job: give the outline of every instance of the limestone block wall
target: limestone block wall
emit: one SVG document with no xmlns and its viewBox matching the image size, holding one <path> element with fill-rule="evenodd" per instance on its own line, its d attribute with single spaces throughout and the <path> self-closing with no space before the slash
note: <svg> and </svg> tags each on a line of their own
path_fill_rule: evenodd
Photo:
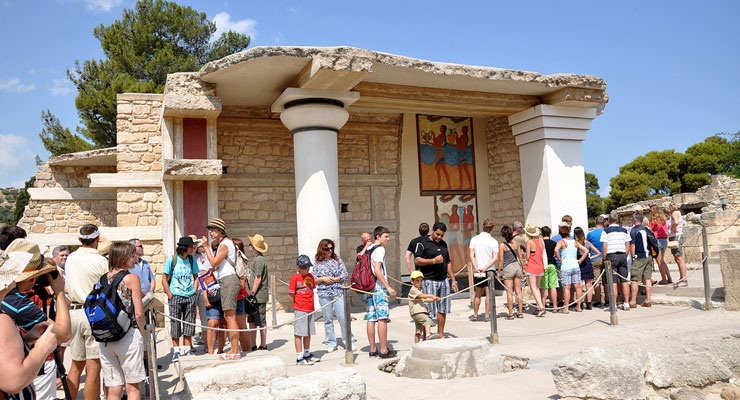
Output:
<svg viewBox="0 0 740 400">
<path fill-rule="evenodd" d="M 118 94 L 117 99 L 117 173 L 143 173 L 162 174 L 162 138 L 160 123 L 163 95 L 157 94 Z M 118 227 L 158 226 L 162 225 L 162 201 L 161 188 L 117 188 L 116 205 L 116 223 Z M 155 273 L 161 274 L 163 265 L 162 246 L 161 241 L 142 241 L 144 248 L 144 258 L 149 261 Z"/>
<path fill-rule="evenodd" d="M 523 199 L 519 150 L 508 121 L 508 117 L 490 117 L 485 121 L 489 166 L 489 184 L 491 203 L 491 215 L 495 225 L 494 236 L 496 236 L 503 225 L 510 225 L 516 220 L 526 223 L 524 219 Z"/>
<path fill-rule="evenodd" d="M 30 200 L 18 225 L 31 233 L 71 233 L 78 232 L 80 226 L 90 223 L 95 225 L 111 227 L 116 226 L 116 202 L 112 200 L 78 200 L 72 201 L 44 200 Z M 108 173 L 115 172 L 115 166 L 84 167 L 78 166 L 55 167 L 45 163 L 38 167 L 34 188 L 89 188 L 89 180 L 87 175 L 91 173 Z"/>
<path fill-rule="evenodd" d="M 218 121 L 218 155 L 227 171 L 219 181 L 219 214 L 227 223 L 230 235 L 248 242 L 247 235 L 262 234 L 270 247 L 267 256 L 270 271 L 286 283 L 295 272 L 295 259 L 297 255 L 295 188 L 292 136 L 279 119 L 279 115 L 270 113 L 269 108 L 224 106 Z M 346 212 L 340 214 L 340 254 L 351 274 L 356 254 L 355 249 L 360 242 L 360 234 L 382 224 L 391 230 L 392 241 L 387 252 L 388 271 L 393 276 L 399 277 L 398 261 L 392 255 L 397 254 L 398 226 L 398 204 L 400 192 L 399 169 L 401 116 L 397 114 L 375 114 L 351 113 L 350 120 L 338 136 L 340 186 L 339 191 L 339 202 L 346 205 Z M 283 308 L 289 308 L 286 285 L 278 282 L 278 298 Z M 396 180 L 388 184 L 389 176 Z"/>
</svg>

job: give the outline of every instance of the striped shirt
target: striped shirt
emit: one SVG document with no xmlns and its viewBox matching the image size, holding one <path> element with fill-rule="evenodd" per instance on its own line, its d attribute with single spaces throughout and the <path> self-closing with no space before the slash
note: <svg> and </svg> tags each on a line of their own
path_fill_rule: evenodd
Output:
<svg viewBox="0 0 740 400">
<path fill-rule="evenodd" d="M 600 241 L 603 243 L 607 243 L 607 254 L 618 253 L 626 253 L 626 244 L 631 242 L 630 236 L 625 228 L 617 225 L 610 225 L 609 227 L 605 228 L 601 235 Z"/>
</svg>

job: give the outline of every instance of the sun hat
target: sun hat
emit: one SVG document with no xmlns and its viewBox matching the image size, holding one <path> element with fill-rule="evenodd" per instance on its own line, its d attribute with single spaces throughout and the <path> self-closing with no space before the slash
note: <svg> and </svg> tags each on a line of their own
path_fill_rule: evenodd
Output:
<svg viewBox="0 0 740 400">
<path fill-rule="evenodd" d="M 189 236 L 185 236 L 180 238 L 177 243 L 177 246 L 183 246 L 187 247 L 191 246 L 195 246 L 196 244 L 193 239 L 193 238 Z"/>
<path fill-rule="evenodd" d="M 413 280 L 419 278 L 423 278 L 423 273 L 420 271 L 416 270 L 412 272 L 411 271 L 410 279 Z"/>
<path fill-rule="evenodd" d="M 222 219 L 218 218 L 213 218 L 208 222 L 207 227 L 208 228 L 216 228 L 221 230 L 224 234 L 225 236 L 226 232 L 226 227 L 225 223 Z"/>
<path fill-rule="evenodd" d="M 256 250 L 261 253 L 265 253 L 268 249 L 268 245 L 267 244 L 264 240 L 263 236 L 259 234 L 254 235 L 256 236 L 248 236 L 249 239 L 252 245 L 255 249 Z"/>
<path fill-rule="evenodd" d="M 18 277 L 29 263 L 34 255 L 28 252 L 14 250 L 0 251 L 0 291 L 5 289 L 15 282 Z"/>
<path fill-rule="evenodd" d="M 306 269 L 312 266 L 313 265 L 309 257 L 305 255 L 299 255 L 297 258 L 296 263 L 298 267 L 302 269 Z"/>
<path fill-rule="evenodd" d="M 540 228 L 531 223 L 528 223 L 525 229 L 525 233 L 527 236 L 534 237 L 540 236 L 541 232 Z"/>
<path fill-rule="evenodd" d="M 31 255 L 30 260 L 29 258 L 20 274 L 16 277 L 15 281 L 20 282 L 31 279 L 50 272 L 57 271 L 56 267 L 43 262 L 44 258 L 41 253 L 39 247 L 36 243 L 29 242 L 25 239 L 16 239 L 8 246 L 7 251 L 10 252 L 23 252 Z"/>
<path fill-rule="evenodd" d="M 196 237 L 198 236 L 194 235 L 188 235 L 193 241 L 196 246 L 200 246 L 201 244 L 201 240 Z"/>
<path fill-rule="evenodd" d="M 560 222 L 558 225 L 558 227 L 570 227 L 571 225 L 566 222 Z"/>
<path fill-rule="evenodd" d="M 108 254 L 114 242 L 106 240 L 101 240 L 98 245 L 97 249 L 99 253 L 99 254 L 104 256 Z"/>
</svg>

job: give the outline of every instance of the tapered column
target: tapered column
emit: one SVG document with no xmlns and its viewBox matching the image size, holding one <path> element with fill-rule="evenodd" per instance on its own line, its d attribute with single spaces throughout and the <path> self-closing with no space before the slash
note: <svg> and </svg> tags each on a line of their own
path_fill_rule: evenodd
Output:
<svg viewBox="0 0 740 400">
<path fill-rule="evenodd" d="M 339 246 L 340 241 L 339 220 L 337 136 L 341 127 L 347 122 L 349 115 L 345 108 L 360 96 L 347 92 L 316 91 L 288 88 L 273 106 L 273 111 L 281 112 L 281 120 L 293 136 L 295 177 L 297 238 L 299 253 L 314 257 L 320 239 L 330 238 Z M 335 251 L 339 253 L 338 247 Z"/>
<path fill-rule="evenodd" d="M 508 117 L 519 149 L 525 220 L 541 226 L 549 225 L 555 233 L 562 216 L 567 214 L 573 216 L 573 226 L 588 228 L 582 146 L 582 141 L 586 139 L 586 133 L 591 127 L 591 120 L 596 117 L 596 109 L 561 106 L 539 105 Z"/>
</svg>

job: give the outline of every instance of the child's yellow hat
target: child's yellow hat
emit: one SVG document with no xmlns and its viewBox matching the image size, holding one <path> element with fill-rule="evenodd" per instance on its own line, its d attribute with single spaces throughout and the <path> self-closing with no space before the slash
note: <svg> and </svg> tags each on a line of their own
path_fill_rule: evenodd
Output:
<svg viewBox="0 0 740 400">
<path fill-rule="evenodd" d="M 411 273 L 410 278 L 412 280 L 419 278 L 423 278 L 423 275 L 421 271 L 416 270 Z"/>
</svg>

